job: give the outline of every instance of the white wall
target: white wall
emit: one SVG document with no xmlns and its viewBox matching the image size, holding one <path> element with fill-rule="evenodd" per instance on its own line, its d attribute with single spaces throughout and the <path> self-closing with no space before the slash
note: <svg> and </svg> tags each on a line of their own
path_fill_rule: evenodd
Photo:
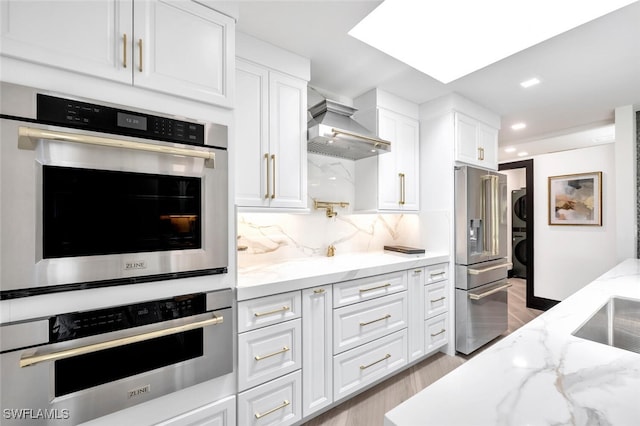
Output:
<svg viewBox="0 0 640 426">
<path fill-rule="evenodd" d="M 535 296 L 557 300 L 562 300 L 592 281 L 619 262 L 616 253 L 617 241 L 616 204 L 615 144 L 607 144 L 593 147 L 537 156 L 534 160 L 534 203 L 535 239 L 534 246 L 535 258 L 534 271 L 535 277 L 534 292 Z M 603 226 L 548 226 L 548 176 L 602 171 L 603 217 Z"/>
</svg>

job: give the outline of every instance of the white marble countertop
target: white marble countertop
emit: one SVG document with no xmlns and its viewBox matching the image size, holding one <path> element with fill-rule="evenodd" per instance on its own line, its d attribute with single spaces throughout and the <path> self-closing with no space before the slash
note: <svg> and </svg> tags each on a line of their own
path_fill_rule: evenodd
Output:
<svg viewBox="0 0 640 426">
<path fill-rule="evenodd" d="M 475 425 L 637 425 L 640 418 L 640 354 L 575 337 L 571 334 L 614 295 L 640 300 L 640 260 L 632 259 L 623 262 L 567 299 L 470 360 L 386 414 L 385 425 Z"/>
<path fill-rule="evenodd" d="M 333 257 L 311 257 L 266 264 L 238 268 L 237 297 L 238 301 L 321 285 L 334 283 L 407 269 L 417 268 L 425 266 L 449 261 L 449 254 L 441 252 L 428 252 L 423 255 L 406 255 L 387 252 L 369 252 L 365 253 L 348 253 L 337 255 Z"/>
</svg>

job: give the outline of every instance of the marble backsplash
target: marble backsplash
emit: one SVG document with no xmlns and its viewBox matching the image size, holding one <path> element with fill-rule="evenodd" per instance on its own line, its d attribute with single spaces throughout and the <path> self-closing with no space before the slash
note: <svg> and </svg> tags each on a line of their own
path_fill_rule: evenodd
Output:
<svg viewBox="0 0 640 426">
<path fill-rule="evenodd" d="M 237 217 L 238 249 L 238 266 L 242 268 L 259 264 L 315 256 L 326 256 L 328 245 L 336 246 L 336 257 L 343 253 L 382 251 L 384 245 L 397 245 L 420 246 L 420 234 L 419 215 L 414 213 L 402 214 L 365 214 L 353 213 L 355 194 L 354 161 L 313 154 L 308 155 L 308 212 L 298 214 L 292 213 L 252 213 L 238 212 Z M 338 215 L 331 218 L 327 217 L 325 210 L 313 210 L 313 199 L 350 203 L 346 208 L 336 208 Z"/>
</svg>

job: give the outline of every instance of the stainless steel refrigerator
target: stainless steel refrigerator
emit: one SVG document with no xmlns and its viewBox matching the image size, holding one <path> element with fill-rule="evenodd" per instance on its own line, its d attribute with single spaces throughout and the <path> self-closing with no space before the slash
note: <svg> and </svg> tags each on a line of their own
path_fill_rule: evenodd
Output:
<svg viewBox="0 0 640 426">
<path fill-rule="evenodd" d="M 456 322 L 456 351 L 469 354 L 500 335 L 507 329 L 508 318 L 507 305 L 507 289 L 510 285 L 507 281 L 507 272 L 511 265 L 507 260 L 507 175 L 468 166 L 455 167 L 455 234 L 456 276 L 455 280 Z"/>
</svg>

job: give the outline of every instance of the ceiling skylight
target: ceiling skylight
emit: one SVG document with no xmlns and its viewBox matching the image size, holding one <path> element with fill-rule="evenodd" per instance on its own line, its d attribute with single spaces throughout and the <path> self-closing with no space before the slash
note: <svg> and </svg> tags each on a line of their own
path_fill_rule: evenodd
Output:
<svg viewBox="0 0 640 426">
<path fill-rule="evenodd" d="M 633 0 L 483 0 L 386 0 L 349 31 L 350 35 L 446 84 L 468 74 L 527 48 L 634 2 Z"/>
</svg>

